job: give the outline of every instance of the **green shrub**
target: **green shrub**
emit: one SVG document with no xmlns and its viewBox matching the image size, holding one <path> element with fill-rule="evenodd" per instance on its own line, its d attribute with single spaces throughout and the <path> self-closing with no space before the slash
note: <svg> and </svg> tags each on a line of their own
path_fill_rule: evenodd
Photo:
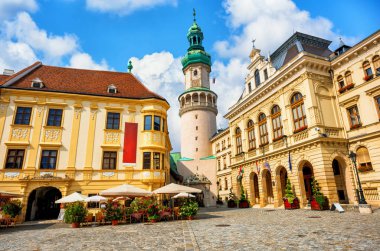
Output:
<svg viewBox="0 0 380 251">
<path fill-rule="evenodd" d="M 198 203 L 195 201 L 187 201 L 180 209 L 180 215 L 183 216 L 187 217 L 191 216 L 195 216 L 197 214 L 198 210 Z"/>
<path fill-rule="evenodd" d="M 9 215 L 12 217 L 10 218 L 15 218 L 17 216 L 21 214 L 22 206 L 22 204 L 20 200 L 12 200 L 10 201 L 4 205 L 3 205 L 2 209 L 5 215 Z"/>
<path fill-rule="evenodd" d="M 64 220 L 67 223 L 79 223 L 83 222 L 88 212 L 86 208 L 85 207 L 83 202 L 75 202 L 67 205 L 65 209 Z"/>
<path fill-rule="evenodd" d="M 287 181 L 285 193 L 286 193 L 285 196 L 290 204 L 293 203 L 294 199 L 296 198 L 293 192 L 291 183 L 289 178 L 288 177 Z"/>
<path fill-rule="evenodd" d="M 318 204 L 319 204 L 320 208 L 323 208 L 323 206 L 325 203 L 326 202 L 324 194 L 319 190 L 321 189 L 317 180 L 313 177 L 312 178 L 312 184 L 311 182 L 312 188 L 312 192 L 314 197 Z"/>
<path fill-rule="evenodd" d="M 108 201 L 105 211 L 105 220 L 108 221 L 117 220 L 121 220 L 123 216 L 123 211 L 120 204 L 117 202 Z"/>
</svg>

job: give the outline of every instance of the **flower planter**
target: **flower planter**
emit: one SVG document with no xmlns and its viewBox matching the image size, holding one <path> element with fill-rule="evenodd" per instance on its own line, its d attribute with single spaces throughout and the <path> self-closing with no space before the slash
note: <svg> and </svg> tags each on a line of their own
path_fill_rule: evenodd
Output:
<svg viewBox="0 0 380 251">
<path fill-rule="evenodd" d="M 236 208 L 237 206 L 235 202 L 236 201 L 230 200 L 228 202 L 228 208 Z"/>
<path fill-rule="evenodd" d="M 111 220 L 112 226 L 114 226 L 118 225 L 118 220 Z"/>
<path fill-rule="evenodd" d="M 72 228 L 79 228 L 80 227 L 80 223 L 78 222 L 73 223 L 71 224 Z"/>
<path fill-rule="evenodd" d="M 158 222 L 157 221 L 157 219 L 150 219 L 149 222 L 154 223 Z"/>
<path fill-rule="evenodd" d="M 194 218 L 194 216 L 187 216 L 188 221 L 189 220 L 193 220 Z"/>
<path fill-rule="evenodd" d="M 328 210 L 329 208 L 328 200 L 325 197 L 325 201 L 322 207 L 321 207 L 314 197 L 313 197 L 310 204 L 311 204 L 311 210 L 320 210 L 318 211 L 324 210 Z"/>
<path fill-rule="evenodd" d="M 239 208 L 249 208 L 249 204 L 248 201 L 240 201 L 239 204 Z"/>
<path fill-rule="evenodd" d="M 284 206 L 286 210 L 300 209 L 298 208 L 300 208 L 299 203 L 299 202 L 298 198 L 295 198 L 292 203 L 289 203 L 288 199 L 286 198 L 283 199 L 284 203 Z"/>
</svg>

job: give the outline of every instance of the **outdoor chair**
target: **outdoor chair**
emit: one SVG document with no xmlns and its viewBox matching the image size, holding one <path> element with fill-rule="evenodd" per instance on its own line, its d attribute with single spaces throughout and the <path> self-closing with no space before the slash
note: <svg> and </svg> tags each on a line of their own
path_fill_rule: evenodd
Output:
<svg viewBox="0 0 380 251">
<path fill-rule="evenodd" d="M 173 210 L 173 219 L 176 220 L 181 219 L 181 217 L 179 207 L 174 207 Z"/>
<path fill-rule="evenodd" d="M 98 212 L 97 214 L 96 212 L 96 222 L 100 224 L 105 224 L 105 218 L 102 212 Z"/>
<path fill-rule="evenodd" d="M 89 225 L 93 223 L 93 215 L 94 214 L 90 213 L 86 216 L 84 223 L 85 225 Z"/>
<path fill-rule="evenodd" d="M 161 211 L 159 214 L 160 217 L 160 221 L 164 220 L 169 221 L 172 215 L 170 211 Z"/>
</svg>

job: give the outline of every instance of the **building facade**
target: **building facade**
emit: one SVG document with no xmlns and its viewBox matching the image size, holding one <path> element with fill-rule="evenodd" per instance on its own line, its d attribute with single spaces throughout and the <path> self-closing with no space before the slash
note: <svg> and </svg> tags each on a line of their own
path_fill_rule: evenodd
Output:
<svg viewBox="0 0 380 251">
<path fill-rule="evenodd" d="M 215 205 L 217 197 L 217 192 L 215 163 L 215 159 L 212 153 L 212 147 L 210 143 L 210 139 L 216 132 L 217 96 L 210 88 L 211 57 L 205 50 L 202 44 L 203 38 L 203 32 L 196 22 L 194 12 L 194 21 L 188 32 L 187 37 L 189 43 L 189 47 L 186 55 L 182 60 L 183 72 L 185 76 L 185 90 L 179 97 L 180 108 L 179 112 L 181 127 L 181 157 L 177 163 L 179 173 L 183 176 L 184 185 L 185 184 L 202 189 L 203 193 L 198 197 L 198 201 L 206 206 L 211 206 Z"/>
<path fill-rule="evenodd" d="M 130 73 L 83 70 L 49 66 L 37 62 L 29 67 L 13 75 L 1 77 L 0 114 L 0 185 L 3 190 L 22 194 L 23 207 L 22 218 L 28 220 L 53 218 L 57 216 L 58 205 L 53 204 L 55 200 L 76 191 L 86 195 L 94 195 L 105 189 L 125 183 L 131 184 L 151 191 L 164 185 L 169 179 L 169 155 L 171 147 L 166 124 L 169 105 L 164 98 L 150 91 Z"/>
<path fill-rule="evenodd" d="M 244 91 L 240 99 L 233 105 L 225 116 L 229 123 L 229 128 L 211 139 L 212 147 L 216 156 L 224 156 L 218 151 L 224 137 L 231 138 L 231 146 L 222 151 L 232 153 L 230 166 L 225 169 L 231 170 L 232 192 L 239 197 L 241 192 L 237 177 L 240 169 L 244 170 L 242 184 L 252 205 L 278 207 L 282 205 L 285 192 L 286 181 L 289 177 L 296 196 L 300 199 L 301 208 L 307 206 L 312 195 L 311 178 L 315 177 L 330 203 L 354 204 L 359 200 L 356 192 L 357 184 L 352 162 L 349 156 L 349 150 L 357 153 L 357 163 L 365 195 L 369 203 L 376 205 L 380 204 L 379 196 L 380 192 L 379 181 L 380 164 L 379 159 L 379 92 L 380 88 L 379 67 L 379 31 L 351 48 L 343 45 L 334 52 L 328 48 L 331 42 L 320 38 L 296 32 L 268 58 L 261 57 L 260 50 L 254 47 L 250 54 L 251 63 L 248 68 Z M 218 178 L 223 173 L 218 170 Z"/>
</svg>

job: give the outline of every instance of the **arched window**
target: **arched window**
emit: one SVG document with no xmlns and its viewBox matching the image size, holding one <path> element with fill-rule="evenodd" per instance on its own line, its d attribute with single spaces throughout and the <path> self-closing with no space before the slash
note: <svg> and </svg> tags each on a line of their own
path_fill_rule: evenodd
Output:
<svg viewBox="0 0 380 251">
<path fill-rule="evenodd" d="M 370 65 L 369 61 L 365 61 L 363 64 L 363 68 L 365 75 L 364 80 L 368 81 L 369 80 L 373 78 L 373 74 L 372 69 Z"/>
<path fill-rule="evenodd" d="M 258 126 L 259 124 L 260 141 L 260 146 L 262 146 L 268 144 L 268 135 L 267 126 L 266 115 L 263 113 L 262 112 L 259 116 L 259 121 Z"/>
<path fill-rule="evenodd" d="M 261 81 L 260 82 L 260 77 L 259 70 L 256 70 L 255 73 L 255 84 L 257 88 L 259 86 Z"/>
<path fill-rule="evenodd" d="M 249 149 L 247 150 L 252 150 L 256 148 L 255 143 L 255 137 L 254 128 L 254 124 L 252 120 L 249 120 L 247 124 L 248 140 L 248 145 Z"/>
<path fill-rule="evenodd" d="M 337 78 L 338 86 L 339 84 L 339 89 L 343 88 L 345 86 L 345 82 L 344 81 L 343 76 L 339 75 Z"/>
<path fill-rule="evenodd" d="M 368 149 L 365 147 L 359 147 L 356 152 L 357 156 L 356 158 L 358 166 L 358 170 L 363 172 L 364 171 L 368 171 L 373 170 L 369 153 Z"/>
<path fill-rule="evenodd" d="M 348 70 L 345 74 L 345 80 L 348 87 L 350 85 L 353 84 L 351 72 L 349 71 Z"/>
<path fill-rule="evenodd" d="M 373 57 L 373 63 L 375 71 L 376 76 L 380 76 L 380 56 L 378 55 L 377 55 Z"/>
<path fill-rule="evenodd" d="M 301 93 L 296 93 L 292 96 L 291 100 L 291 104 L 293 117 L 294 125 L 294 133 L 301 131 L 307 128 L 307 122 L 305 110 L 304 105 L 304 101 L 303 97 Z"/>
<path fill-rule="evenodd" d="M 235 153 L 239 154 L 243 152 L 242 145 L 241 131 L 239 127 L 237 127 L 235 132 L 236 140 L 236 148 L 237 152 Z"/>
<path fill-rule="evenodd" d="M 279 106 L 278 105 L 274 105 L 271 111 L 272 124 L 273 130 L 273 141 L 275 141 L 282 138 L 283 134 L 283 129 L 281 115 L 281 110 Z"/>
</svg>

